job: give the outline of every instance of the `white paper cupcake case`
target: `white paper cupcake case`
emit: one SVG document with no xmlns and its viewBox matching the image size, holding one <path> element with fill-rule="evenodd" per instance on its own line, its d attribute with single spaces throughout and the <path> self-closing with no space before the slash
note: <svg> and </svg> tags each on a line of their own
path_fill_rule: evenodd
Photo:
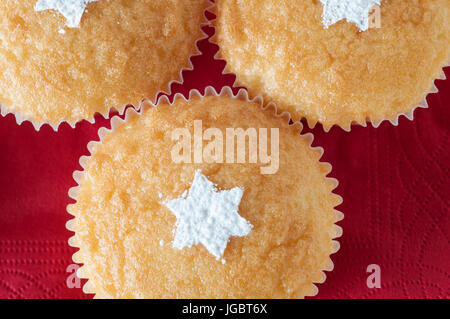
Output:
<svg viewBox="0 0 450 319">
<path fill-rule="evenodd" d="M 75 128 L 76 124 L 85 121 L 94 124 L 96 115 L 100 115 L 106 119 L 110 119 L 110 114 L 116 112 L 120 115 L 123 115 L 129 104 L 136 108 L 131 101 L 119 109 L 115 106 L 110 107 L 106 112 L 98 112 L 90 118 L 81 119 L 73 122 L 65 121 L 61 121 L 57 124 L 53 124 L 48 122 L 36 122 L 5 106 L 0 102 L 0 113 L 3 118 L 10 114 L 14 116 L 18 125 L 20 125 L 25 122 L 30 122 L 37 132 L 44 126 L 49 126 L 56 132 L 63 123 L 67 123 L 70 127 Z M 209 0 L 202 0 L 210 4 L 205 10 L 203 14 L 204 22 L 200 23 L 201 37 L 195 41 L 193 53 L 188 58 L 188 63 L 186 67 L 182 68 L 179 72 L 178 79 L 173 80 L 168 83 L 166 89 L 162 88 L 155 95 L 152 99 L 146 98 L 140 101 L 137 107 L 141 108 L 143 104 L 155 102 L 160 94 L 172 95 L 171 88 L 173 84 L 182 84 L 184 80 L 182 73 L 185 71 L 192 71 L 194 67 L 190 58 L 200 55 L 201 51 L 198 47 L 198 42 L 208 39 L 209 36 L 203 31 L 203 27 L 210 26 L 210 22 L 206 16 L 206 11 L 212 12 L 215 5 Z"/>
<path fill-rule="evenodd" d="M 366 118 L 366 121 L 362 123 L 355 121 L 346 126 L 341 126 L 336 124 L 328 128 L 323 127 L 325 132 L 329 132 L 335 126 L 342 128 L 345 132 L 350 132 L 352 127 L 356 125 L 366 127 L 369 122 L 373 127 L 377 128 L 385 121 L 389 121 L 392 125 L 397 126 L 399 125 L 399 119 L 403 116 L 412 122 L 414 119 L 414 112 L 420 108 L 429 108 L 427 98 L 429 94 L 437 93 L 439 91 L 435 84 L 436 80 L 446 80 L 446 76 L 443 69 L 450 66 L 450 55 L 448 61 L 441 66 L 441 73 L 433 82 L 429 91 L 425 93 L 421 102 L 411 108 L 408 112 L 400 113 L 393 119 L 385 118 L 379 121 L 373 121 L 369 118 Z M 222 49 L 217 40 L 217 30 L 214 21 L 210 21 L 210 26 L 214 28 L 216 32 L 210 41 L 218 46 L 219 48 L 213 59 L 224 61 L 226 66 L 222 72 L 223 75 L 235 75 L 236 79 L 233 85 L 248 87 L 245 81 L 240 80 L 239 76 L 230 69 L 228 63 L 223 54 Z M 298 120 L 302 120 L 305 119 L 310 129 L 314 129 L 316 125 L 320 123 L 318 120 L 313 123 L 304 116 Z M 217 7 L 215 4 L 210 10 L 217 16 Z M 289 116 L 292 121 L 294 119 L 288 111 L 285 111 Z M 260 95 L 264 92 L 260 92 L 258 94 Z"/>
<path fill-rule="evenodd" d="M 126 110 L 124 119 L 118 116 L 112 117 L 110 130 L 104 127 L 98 131 L 99 141 L 91 141 L 87 146 L 89 153 L 92 155 L 96 145 L 102 143 L 106 135 L 112 132 L 119 126 L 125 123 L 130 119 L 136 116 L 141 116 L 145 107 L 157 107 L 161 104 L 166 104 L 173 105 L 179 98 L 187 101 L 196 96 L 200 97 L 215 96 L 230 97 L 250 102 L 258 103 L 261 107 L 261 111 L 273 112 L 274 117 L 282 117 L 288 124 L 291 118 L 285 113 L 278 113 L 276 105 L 272 103 L 264 104 L 263 100 L 260 96 L 250 99 L 246 90 L 240 89 L 236 95 L 233 92 L 231 87 L 224 87 L 219 93 L 212 87 L 207 87 L 203 95 L 197 90 L 191 90 L 187 99 L 181 94 L 177 92 L 171 104 L 167 96 L 161 96 L 156 105 L 150 102 L 143 104 L 139 110 L 132 108 Z M 303 125 L 299 122 L 295 122 L 289 126 L 292 126 L 299 131 L 299 138 L 305 138 L 311 150 L 320 153 L 319 162 L 323 165 L 327 167 L 327 177 L 332 170 L 332 165 L 326 162 L 320 161 L 324 152 L 323 148 L 312 146 L 314 138 L 311 133 L 301 134 Z M 76 201 L 80 185 L 82 184 L 84 173 L 90 156 L 82 156 L 79 161 L 83 170 L 73 172 L 73 178 L 78 185 L 69 190 L 68 194 L 70 198 Z M 334 209 L 336 215 L 335 234 L 332 241 L 333 245 L 332 251 L 330 255 L 335 254 L 340 248 L 340 243 L 336 240 L 342 236 L 343 230 L 336 224 L 344 218 L 344 214 L 338 210 Z M 327 267 L 320 271 L 322 279 L 312 284 L 312 288 L 313 292 L 306 297 L 316 296 L 318 292 L 317 284 L 323 283 L 326 279 L 325 271 L 330 272 L 335 268 L 330 256 Z M 339 184 L 336 178 L 325 177 L 333 184 L 332 193 L 338 199 L 338 203 L 335 207 L 339 206 L 342 202 L 342 197 L 333 192 Z M 88 294 L 94 294 L 95 292 L 89 281 L 83 287 L 83 291 Z M 77 251 L 72 258 L 73 262 L 79 264 L 84 263 L 82 258 Z M 74 231 L 74 225 L 76 222 L 76 217 L 67 222 L 66 227 L 69 231 Z M 82 279 L 89 279 L 82 266 L 77 273 L 78 277 Z M 68 240 L 69 245 L 76 248 L 79 248 L 74 235 Z M 70 212 L 71 203 L 67 208 L 68 213 L 73 216 Z"/>
</svg>

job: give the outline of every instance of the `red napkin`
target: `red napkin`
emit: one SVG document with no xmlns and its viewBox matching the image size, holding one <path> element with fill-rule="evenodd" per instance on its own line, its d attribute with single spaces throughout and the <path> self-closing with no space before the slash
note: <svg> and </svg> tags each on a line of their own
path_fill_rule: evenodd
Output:
<svg viewBox="0 0 450 319">
<path fill-rule="evenodd" d="M 449 194 L 450 190 L 450 81 L 436 81 L 441 93 L 428 96 L 429 108 L 416 111 L 414 122 L 401 118 L 398 128 L 384 122 L 379 129 L 355 127 L 348 133 L 336 128 L 325 134 L 320 126 L 313 130 L 316 144 L 325 148 L 323 160 L 333 164 L 332 176 L 341 181 L 337 191 L 345 200 L 339 208 L 345 215 L 345 220 L 340 223 L 344 230 L 340 251 L 332 257 L 335 263 L 335 270 L 327 275 L 327 281 L 319 287 L 319 298 L 445 298 L 450 296 Z M 75 183 L 72 179 L 72 172 L 79 168 L 78 157 L 88 154 L 86 146 L 89 141 L 97 138 L 97 129 L 110 123 L 98 116 L 95 126 L 83 121 L 73 129 L 64 124 L 56 134 L 47 126 L 37 133 L 28 122 L 18 127 L 12 115 L 0 119 L 0 298 L 89 298 L 78 288 L 68 288 L 67 281 L 71 274 L 71 256 L 75 250 L 66 244 L 71 234 L 64 226 L 69 217 L 65 207 L 71 202 L 66 193 Z M 203 90 L 205 86 L 212 85 L 218 89 L 225 85 L 233 85 L 234 76 L 221 74 L 225 62 L 212 60 L 217 48 L 206 41 L 200 41 L 203 55 L 192 59 L 195 66 L 194 71 L 184 72 L 185 85 L 173 84 L 173 91 L 186 93 L 193 88 Z M 368 288 L 367 283 L 367 266 L 379 265 L 381 288 Z"/>
</svg>

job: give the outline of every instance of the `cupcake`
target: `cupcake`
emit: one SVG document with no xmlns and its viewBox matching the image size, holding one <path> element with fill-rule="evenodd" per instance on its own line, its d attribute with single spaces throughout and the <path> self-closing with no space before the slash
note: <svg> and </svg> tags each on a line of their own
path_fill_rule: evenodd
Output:
<svg viewBox="0 0 450 319">
<path fill-rule="evenodd" d="M 203 37 L 201 25 L 205 20 L 204 11 L 211 4 L 206 0 L 132 0 L 122 1 L 100 0 L 95 1 L 51 0 L 17 1 L 13 0 L 2 0 L 0 4 L 0 98 L 3 114 L 11 112 L 16 114 L 19 122 L 25 119 L 32 121 L 37 128 L 46 122 L 55 128 L 63 121 L 73 124 L 83 119 L 92 120 L 95 113 L 108 114 L 111 107 L 122 112 L 127 104 L 137 105 L 145 98 L 153 100 L 159 91 L 168 88 L 171 81 L 179 79 L 181 69 L 189 66 L 189 57 L 197 53 L 195 41 Z"/>
<path fill-rule="evenodd" d="M 331 0 L 280 1 L 274 0 L 216 0 L 216 40 L 221 49 L 219 57 L 227 61 L 227 70 L 236 74 L 238 84 L 247 87 L 251 96 L 260 95 L 277 103 L 280 110 L 289 112 L 295 121 L 305 117 L 312 128 L 319 121 L 327 132 L 334 124 L 348 130 L 352 123 L 365 125 L 367 121 L 377 126 L 384 120 L 389 120 L 395 125 L 400 114 L 412 115 L 412 110 L 424 101 L 424 97 L 433 87 L 434 80 L 443 74 L 442 69 L 448 62 L 450 51 L 450 0 L 407 1 L 403 0 L 367 0 L 361 1 Z M 381 7 L 371 7 L 379 2 Z"/>
<path fill-rule="evenodd" d="M 66 226 L 76 234 L 69 240 L 71 245 L 80 249 L 73 255 L 74 262 L 83 264 L 78 273 L 80 277 L 89 279 L 83 290 L 99 298 L 300 298 L 317 293 L 315 284 L 325 281 L 324 270 L 332 270 L 330 255 L 338 250 L 338 243 L 332 240 L 340 236 L 342 230 L 335 224 L 343 216 L 333 208 L 341 203 L 340 197 L 332 193 L 337 184 L 335 180 L 327 178 L 332 166 L 319 162 L 322 150 L 311 147 L 312 135 L 299 135 L 300 126 L 290 126 L 287 119 L 274 116 L 274 109 L 262 110 L 261 100 L 249 100 L 244 89 L 235 97 L 228 88 L 219 95 L 209 88 L 204 97 L 193 91 L 188 101 L 178 95 L 171 106 L 165 97 L 161 99 L 157 107 L 144 107 L 139 113 L 129 108 L 124 122 L 117 117 L 113 119 L 112 130 L 100 130 L 100 141 L 89 145 L 91 156 L 79 160 L 84 170 L 73 174 L 79 185 L 68 193 L 77 201 L 67 209 L 75 217 Z"/>
</svg>

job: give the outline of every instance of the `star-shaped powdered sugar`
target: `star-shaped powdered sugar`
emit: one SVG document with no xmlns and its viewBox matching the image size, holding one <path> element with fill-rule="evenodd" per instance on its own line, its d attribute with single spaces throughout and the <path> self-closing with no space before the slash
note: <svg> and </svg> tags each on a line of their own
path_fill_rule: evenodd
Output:
<svg viewBox="0 0 450 319">
<path fill-rule="evenodd" d="M 251 231 L 252 227 L 247 221 L 238 214 L 238 209 L 244 190 L 238 187 L 230 190 L 218 191 L 215 185 L 210 181 L 199 171 L 197 171 L 188 194 L 183 194 L 181 198 L 175 199 L 164 203 L 177 217 L 175 236 L 173 247 L 179 249 L 196 245 L 200 243 L 204 245 L 210 253 L 218 259 L 222 256 L 229 240 L 230 236 L 246 236 Z"/>
<path fill-rule="evenodd" d="M 54 10 L 58 11 L 66 18 L 68 27 L 73 28 L 79 27 L 80 22 L 85 10 L 88 3 L 97 1 L 99 0 L 38 0 L 35 6 L 35 11 Z"/>
<path fill-rule="evenodd" d="M 381 0 L 320 0 L 324 7 L 323 16 L 323 22 L 326 28 L 336 23 L 341 20 L 345 19 L 349 22 L 353 22 L 358 26 L 361 31 L 366 31 L 369 27 L 369 13 L 371 9 L 374 5 L 380 5 Z"/>
</svg>

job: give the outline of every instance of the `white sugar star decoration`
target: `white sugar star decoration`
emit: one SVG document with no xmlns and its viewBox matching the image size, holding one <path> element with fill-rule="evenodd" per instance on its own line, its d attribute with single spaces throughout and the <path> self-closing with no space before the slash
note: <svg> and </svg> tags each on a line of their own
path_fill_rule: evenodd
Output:
<svg viewBox="0 0 450 319">
<path fill-rule="evenodd" d="M 345 19 L 349 22 L 353 22 L 358 26 L 361 31 L 366 31 L 369 27 L 369 13 L 371 9 L 374 5 L 380 5 L 382 0 L 320 0 L 324 7 L 323 16 L 323 22 L 326 28 L 336 23 L 341 20 Z"/>
<path fill-rule="evenodd" d="M 58 11 L 66 18 L 67 22 L 67 26 L 70 28 L 75 28 L 79 27 L 80 22 L 85 10 L 88 3 L 97 1 L 99 0 L 38 0 L 35 6 L 35 11 L 54 10 Z"/>
<path fill-rule="evenodd" d="M 230 190 L 218 191 L 215 185 L 210 181 L 199 171 L 197 171 L 188 194 L 183 194 L 181 198 L 175 199 L 164 203 L 177 218 L 175 238 L 173 243 L 173 247 L 181 250 L 185 247 L 191 247 L 200 243 L 204 245 L 210 253 L 218 259 L 222 257 L 231 236 L 237 236 L 242 237 L 248 235 L 253 226 L 238 214 L 238 209 L 244 190 L 238 187 Z"/>
</svg>

